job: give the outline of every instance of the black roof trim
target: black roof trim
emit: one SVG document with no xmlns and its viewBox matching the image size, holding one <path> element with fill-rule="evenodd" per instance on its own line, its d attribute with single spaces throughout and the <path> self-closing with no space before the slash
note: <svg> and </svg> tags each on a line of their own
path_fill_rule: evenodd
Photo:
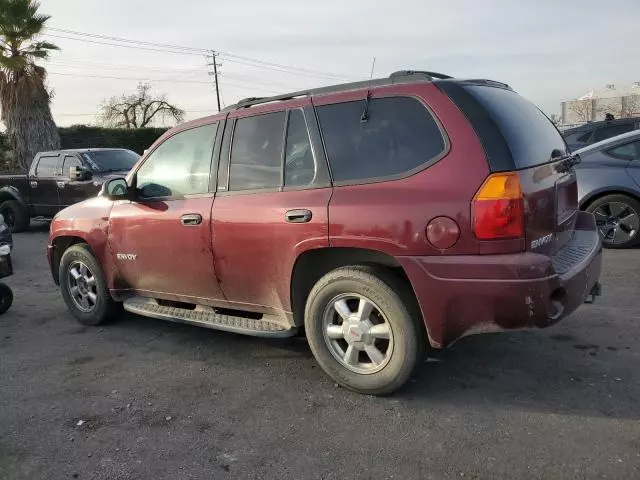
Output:
<svg viewBox="0 0 640 480">
<path fill-rule="evenodd" d="M 445 80 L 454 78 L 441 73 L 425 71 L 403 70 L 392 73 L 388 78 L 374 79 L 335 85 L 300 91 L 269 97 L 252 97 L 244 99 L 235 104 L 228 107 L 222 110 L 226 112 L 272 102 L 277 101 L 288 100 L 299 97 L 328 94 L 352 90 L 391 85 L 399 83 L 406 83 L 419 81 L 432 82 L 436 80 Z"/>
</svg>

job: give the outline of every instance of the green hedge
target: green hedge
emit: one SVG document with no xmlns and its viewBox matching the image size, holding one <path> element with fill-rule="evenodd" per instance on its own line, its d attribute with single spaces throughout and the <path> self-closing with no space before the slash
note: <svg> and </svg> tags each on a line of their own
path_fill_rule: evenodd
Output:
<svg viewBox="0 0 640 480">
<path fill-rule="evenodd" d="M 120 129 L 96 127 L 81 125 L 58 128 L 61 140 L 61 145 L 63 149 L 81 148 L 124 148 L 132 150 L 140 154 L 152 144 L 158 138 L 167 130 L 162 128 Z"/>
<path fill-rule="evenodd" d="M 97 148 L 101 147 L 110 148 L 124 148 L 132 150 L 140 154 L 146 149 L 168 129 L 160 128 L 122 129 L 97 127 L 81 125 L 76 125 L 69 127 L 62 127 L 58 129 L 61 140 L 61 145 L 63 149 L 81 148 Z M 0 158 L 9 148 L 9 142 L 5 132 L 0 132 Z"/>
</svg>

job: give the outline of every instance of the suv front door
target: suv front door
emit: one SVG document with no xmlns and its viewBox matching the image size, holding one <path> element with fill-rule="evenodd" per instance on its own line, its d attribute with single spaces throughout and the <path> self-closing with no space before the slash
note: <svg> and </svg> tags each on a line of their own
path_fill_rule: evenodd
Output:
<svg viewBox="0 0 640 480">
<path fill-rule="evenodd" d="M 201 299 L 222 299 L 214 269 L 211 236 L 211 212 L 214 196 L 209 187 L 213 151 L 219 123 L 214 123 L 180 131 L 167 138 L 147 156 L 135 173 L 136 192 L 134 201 L 121 200 L 115 201 L 109 219 L 109 245 L 123 283 L 123 289 L 132 289 L 145 296 L 196 303 L 201 303 Z"/>
<path fill-rule="evenodd" d="M 45 155 L 37 159 L 37 163 L 33 171 L 33 175 L 29 175 L 30 191 L 30 197 L 34 215 L 38 216 L 53 217 L 60 209 L 60 204 L 58 194 L 58 186 L 57 182 L 60 181 L 61 158 L 59 154 Z"/>
<path fill-rule="evenodd" d="M 234 119 L 247 111 L 236 111 L 231 113 L 224 136 L 218 174 L 218 190 L 213 208 L 213 234 L 216 271 L 226 298 L 234 308 L 265 313 L 290 312 L 291 273 L 298 256 L 307 250 L 328 247 L 328 204 L 332 193 L 327 166 L 312 108 L 299 100 L 291 110 L 262 113 Z"/>
<path fill-rule="evenodd" d="M 62 171 L 62 177 L 58 180 L 59 200 L 62 209 L 63 208 L 82 201 L 98 194 L 98 188 L 93 184 L 93 180 L 89 178 L 85 180 L 70 180 L 70 171 L 71 167 L 86 167 L 80 158 L 75 155 L 68 154 L 64 156 Z M 86 168 L 90 171 L 92 169 Z"/>
</svg>

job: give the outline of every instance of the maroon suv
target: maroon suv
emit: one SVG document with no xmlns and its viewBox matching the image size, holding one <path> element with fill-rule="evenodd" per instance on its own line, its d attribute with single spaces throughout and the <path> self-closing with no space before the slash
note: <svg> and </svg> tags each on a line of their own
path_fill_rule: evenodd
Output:
<svg viewBox="0 0 640 480">
<path fill-rule="evenodd" d="M 406 382 L 427 345 L 441 349 L 466 334 L 551 325 L 600 292 L 601 243 L 592 215 L 578 211 L 576 179 L 564 139 L 543 113 L 504 84 L 485 80 L 458 80 L 436 73 L 404 71 L 383 79 L 242 101 L 222 113 L 176 127 L 157 141 L 125 178 L 107 181 L 100 196 L 63 210 L 52 222 L 47 256 L 68 308 L 83 324 L 98 325 L 116 316 L 119 307 L 141 315 L 263 337 L 290 337 L 303 328 L 317 362 L 336 382 L 355 391 L 372 394 L 390 393 Z"/>
</svg>

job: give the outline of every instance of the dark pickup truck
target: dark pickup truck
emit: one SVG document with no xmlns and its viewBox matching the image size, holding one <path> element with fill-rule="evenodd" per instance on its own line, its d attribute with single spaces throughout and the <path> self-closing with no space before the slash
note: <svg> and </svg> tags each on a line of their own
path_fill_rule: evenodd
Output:
<svg viewBox="0 0 640 480">
<path fill-rule="evenodd" d="M 135 164 L 140 157 L 137 153 L 124 149 L 79 149 L 37 153 L 27 175 L 0 175 L 0 212 L 4 217 L 7 224 L 15 233 L 24 230 L 29 226 L 30 218 L 35 217 L 51 218 L 65 207 L 97 195 L 106 179 L 124 176 Z"/>
</svg>

